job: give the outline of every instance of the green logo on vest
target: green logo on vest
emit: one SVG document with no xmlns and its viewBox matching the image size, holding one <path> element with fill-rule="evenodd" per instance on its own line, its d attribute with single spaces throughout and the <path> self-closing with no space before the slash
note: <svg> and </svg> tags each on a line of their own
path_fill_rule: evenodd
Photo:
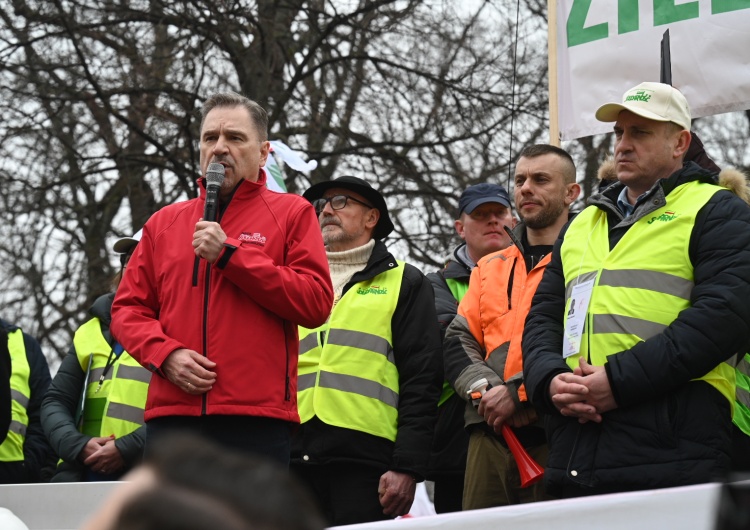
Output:
<svg viewBox="0 0 750 530">
<path fill-rule="evenodd" d="M 651 224 L 656 221 L 669 222 L 677 218 L 679 216 L 675 212 L 671 211 L 667 211 L 658 216 L 652 217 L 646 224 Z"/>
<path fill-rule="evenodd" d="M 639 90 L 632 94 L 626 95 L 625 102 L 632 101 L 641 101 L 647 103 L 651 99 L 652 95 L 643 90 Z"/>
<path fill-rule="evenodd" d="M 387 294 L 387 288 L 381 288 L 377 285 L 373 285 L 368 288 L 364 288 L 360 287 L 356 290 L 357 294 L 363 295 L 370 294 L 383 295 Z"/>
</svg>

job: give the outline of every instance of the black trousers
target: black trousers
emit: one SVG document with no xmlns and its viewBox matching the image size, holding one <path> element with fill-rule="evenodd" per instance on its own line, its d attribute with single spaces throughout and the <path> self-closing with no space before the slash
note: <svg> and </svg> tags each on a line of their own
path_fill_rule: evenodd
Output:
<svg viewBox="0 0 750 530">
<path fill-rule="evenodd" d="M 731 471 L 736 472 L 750 472 L 750 436 L 747 435 L 734 424 L 732 426 L 732 458 Z"/>
<path fill-rule="evenodd" d="M 380 478 L 385 470 L 370 466 L 354 463 L 342 463 L 318 465 L 292 463 L 291 470 L 311 491 L 329 526 L 335 526 L 371 522 L 392 519 L 384 513 L 379 501 L 378 488 Z"/>
<path fill-rule="evenodd" d="M 437 514 L 445 513 L 462 511 L 462 503 L 464 487 L 464 475 L 446 475 L 434 476 L 434 506 Z"/>
<path fill-rule="evenodd" d="M 289 465 L 290 453 L 291 423 L 279 419 L 247 416 L 215 415 L 203 416 L 171 416 L 155 418 L 147 422 L 146 453 L 149 449 L 149 446 L 165 434 L 177 431 L 186 431 L 203 436 L 223 446 L 253 455 L 271 458 L 285 467 Z"/>
</svg>

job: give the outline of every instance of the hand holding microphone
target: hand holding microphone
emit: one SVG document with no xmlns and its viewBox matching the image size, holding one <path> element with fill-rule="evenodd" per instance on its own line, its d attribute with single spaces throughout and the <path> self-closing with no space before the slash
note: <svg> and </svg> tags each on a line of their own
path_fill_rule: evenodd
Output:
<svg viewBox="0 0 750 530">
<path fill-rule="evenodd" d="M 224 177 L 225 167 L 218 163 L 209 163 L 206 174 L 206 196 L 203 219 L 196 224 L 192 243 L 196 255 L 212 263 L 217 259 L 222 250 L 226 236 L 218 223 L 218 196 Z"/>
</svg>

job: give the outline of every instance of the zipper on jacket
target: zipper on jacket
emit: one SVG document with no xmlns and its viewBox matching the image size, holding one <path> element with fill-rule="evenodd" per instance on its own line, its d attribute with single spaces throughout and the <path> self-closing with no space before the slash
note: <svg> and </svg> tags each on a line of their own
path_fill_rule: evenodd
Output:
<svg viewBox="0 0 750 530">
<path fill-rule="evenodd" d="M 200 262 L 200 258 L 196 255 L 194 262 L 194 266 L 192 278 L 192 286 L 197 288 L 198 282 L 199 266 Z"/>
<path fill-rule="evenodd" d="M 508 282 L 507 287 L 508 310 L 512 310 L 512 304 L 511 300 L 512 296 L 513 281 L 514 279 L 516 258 L 514 258 L 511 267 L 511 271 Z"/>
<path fill-rule="evenodd" d="M 211 264 L 207 262 L 205 277 L 206 278 L 204 292 L 203 319 L 203 356 L 208 359 L 208 338 L 207 319 L 210 290 Z M 231 200 L 231 196 L 223 208 L 220 203 L 216 222 L 220 223 L 222 217 Z M 207 403 L 207 392 L 202 394 L 201 415 L 206 415 Z M 200 257 L 196 256 L 196 264 L 194 285 L 197 285 L 197 276 Z M 236 186 L 232 193 L 232 197 L 237 188 Z"/>
<path fill-rule="evenodd" d="M 207 318 L 210 287 L 210 282 L 211 264 L 207 262 L 204 294 L 203 317 L 203 356 L 207 359 L 208 345 L 208 339 Z M 207 393 L 202 393 L 202 398 L 201 415 L 206 415 L 207 401 Z"/>
</svg>

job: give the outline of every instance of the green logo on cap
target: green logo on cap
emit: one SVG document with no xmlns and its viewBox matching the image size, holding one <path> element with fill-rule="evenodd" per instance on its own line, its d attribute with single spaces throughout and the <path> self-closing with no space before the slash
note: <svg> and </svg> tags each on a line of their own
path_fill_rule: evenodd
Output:
<svg viewBox="0 0 750 530">
<path fill-rule="evenodd" d="M 634 94 L 626 95 L 624 102 L 633 101 L 641 101 L 647 103 L 651 99 L 652 95 L 643 90 L 637 90 Z"/>
</svg>

